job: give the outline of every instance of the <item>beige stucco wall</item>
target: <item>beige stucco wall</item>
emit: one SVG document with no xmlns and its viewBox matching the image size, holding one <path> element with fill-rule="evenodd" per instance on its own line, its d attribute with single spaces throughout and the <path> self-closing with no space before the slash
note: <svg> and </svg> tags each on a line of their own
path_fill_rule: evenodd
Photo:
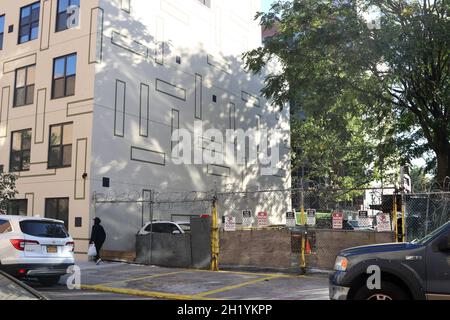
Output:
<svg viewBox="0 0 450 320">
<path fill-rule="evenodd" d="M 91 147 L 92 117 L 92 106 L 94 94 L 94 64 L 88 62 L 93 55 L 88 44 L 95 41 L 96 33 L 90 36 L 91 24 L 96 25 L 96 15 L 91 15 L 91 9 L 97 7 L 98 0 L 82 0 L 79 28 L 71 29 L 56 33 L 55 26 L 57 0 L 41 0 L 39 38 L 19 45 L 18 38 L 20 8 L 34 2 L 27 0 L 0 0 L 0 15 L 5 14 L 6 20 L 5 24 L 4 47 L 0 52 L 0 77 L 1 125 L 5 134 L 0 134 L 0 164 L 4 164 L 4 170 L 8 172 L 11 137 L 12 131 L 32 128 L 31 165 L 30 171 L 19 173 L 18 188 L 19 193 L 16 198 L 28 198 L 28 215 L 45 216 L 45 198 L 69 197 L 69 232 L 76 240 L 76 252 L 86 252 L 87 241 L 81 241 L 88 237 L 90 225 L 89 216 L 89 201 L 90 187 L 89 182 L 82 179 L 81 175 L 85 172 L 89 175 L 89 163 Z M 73 121 L 74 127 L 72 146 L 72 164 L 70 168 L 47 170 L 47 163 L 49 139 L 49 125 Z M 75 96 L 55 100 L 51 100 L 51 89 L 53 58 L 77 52 L 77 70 Z M 13 101 L 15 74 L 14 69 L 36 63 L 36 73 L 34 103 L 26 106 L 13 108 Z M 82 228 L 75 228 L 75 217 L 83 217 Z M 14 32 L 8 33 L 9 25 L 14 25 Z"/>
</svg>

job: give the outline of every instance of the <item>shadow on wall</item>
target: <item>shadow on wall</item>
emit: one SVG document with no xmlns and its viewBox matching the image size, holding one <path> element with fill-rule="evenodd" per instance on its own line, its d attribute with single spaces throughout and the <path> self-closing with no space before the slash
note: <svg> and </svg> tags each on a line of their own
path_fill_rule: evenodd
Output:
<svg viewBox="0 0 450 320">
<path fill-rule="evenodd" d="M 202 47 L 183 48 L 168 40 L 162 42 L 148 31 L 148 27 L 110 4 L 106 4 L 103 31 L 102 60 L 96 67 L 96 78 L 92 158 L 91 167 L 92 191 L 110 198 L 129 198 L 130 193 L 141 197 L 132 196 L 136 201 L 143 198 L 145 191 L 183 192 L 194 191 L 208 192 L 212 190 L 223 191 L 254 190 L 275 188 L 281 189 L 290 187 L 289 111 L 287 107 L 282 111 L 259 95 L 266 74 L 253 75 L 245 71 L 241 57 L 212 55 Z M 227 163 L 220 165 L 197 164 L 177 165 L 173 163 L 171 135 L 174 129 L 187 129 L 192 135 L 192 145 L 201 144 L 204 152 L 216 145 L 216 152 L 224 152 L 226 145 L 218 143 L 220 138 L 194 134 L 194 120 L 202 120 L 203 130 L 218 129 L 223 135 L 227 129 L 267 128 L 272 131 L 271 136 L 280 135 L 280 161 L 272 166 L 282 169 L 277 174 L 269 176 L 261 175 L 259 164 L 254 161 L 243 165 L 234 165 Z M 95 212 L 101 217 L 110 235 L 106 250 L 130 250 L 134 248 L 134 239 L 136 233 L 150 214 L 141 202 L 100 205 Z M 241 210 L 268 211 L 274 223 L 280 223 L 290 206 L 290 196 L 270 199 L 260 199 L 256 196 L 251 199 L 247 197 L 236 197 L 233 202 L 233 213 L 223 206 L 219 215 L 239 214 Z M 190 203 L 184 208 L 167 206 L 167 212 L 160 212 L 158 219 L 170 220 L 174 212 L 181 214 L 207 214 L 211 212 L 196 212 Z M 111 177 L 111 185 L 109 189 L 102 188 L 102 177 Z"/>
</svg>

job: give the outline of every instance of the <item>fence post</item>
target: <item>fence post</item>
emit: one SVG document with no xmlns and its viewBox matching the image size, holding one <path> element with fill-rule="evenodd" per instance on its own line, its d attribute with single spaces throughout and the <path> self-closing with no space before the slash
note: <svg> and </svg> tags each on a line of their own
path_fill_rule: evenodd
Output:
<svg viewBox="0 0 450 320">
<path fill-rule="evenodd" d="M 405 191 L 404 187 L 402 187 L 401 192 L 401 211 L 402 231 L 402 242 L 406 242 L 406 233 L 405 216 L 405 206 L 406 208 L 405 201 Z"/>
<path fill-rule="evenodd" d="M 219 256 L 219 232 L 218 223 L 217 200 L 217 196 L 214 196 L 213 200 L 212 213 L 212 217 L 211 240 L 211 271 L 219 271 L 219 266 L 218 268 L 219 260 L 218 262 Z"/>
</svg>

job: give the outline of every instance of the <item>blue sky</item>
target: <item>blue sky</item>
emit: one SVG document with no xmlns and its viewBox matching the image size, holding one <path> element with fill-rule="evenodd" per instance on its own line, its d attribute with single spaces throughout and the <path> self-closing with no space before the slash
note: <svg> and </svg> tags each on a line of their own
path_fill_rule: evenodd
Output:
<svg viewBox="0 0 450 320">
<path fill-rule="evenodd" d="M 274 0 L 262 0 L 262 10 L 264 11 L 268 11 L 270 9 L 270 5 L 274 2 L 276 1 Z"/>
</svg>

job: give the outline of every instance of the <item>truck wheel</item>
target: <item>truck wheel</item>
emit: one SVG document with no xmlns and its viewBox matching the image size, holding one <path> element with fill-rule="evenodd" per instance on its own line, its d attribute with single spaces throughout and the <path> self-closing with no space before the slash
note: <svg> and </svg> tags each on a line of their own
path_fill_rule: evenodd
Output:
<svg viewBox="0 0 450 320">
<path fill-rule="evenodd" d="M 41 285 L 46 286 L 53 286 L 58 284 L 60 280 L 60 276 L 48 276 L 46 277 L 39 277 L 38 280 Z"/>
<path fill-rule="evenodd" d="M 353 300 L 410 300 L 407 294 L 402 288 L 391 282 L 385 282 L 381 281 L 381 289 L 369 290 L 366 285 L 365 285 L 358 289 L 353 297 Z"/>
</svg>

